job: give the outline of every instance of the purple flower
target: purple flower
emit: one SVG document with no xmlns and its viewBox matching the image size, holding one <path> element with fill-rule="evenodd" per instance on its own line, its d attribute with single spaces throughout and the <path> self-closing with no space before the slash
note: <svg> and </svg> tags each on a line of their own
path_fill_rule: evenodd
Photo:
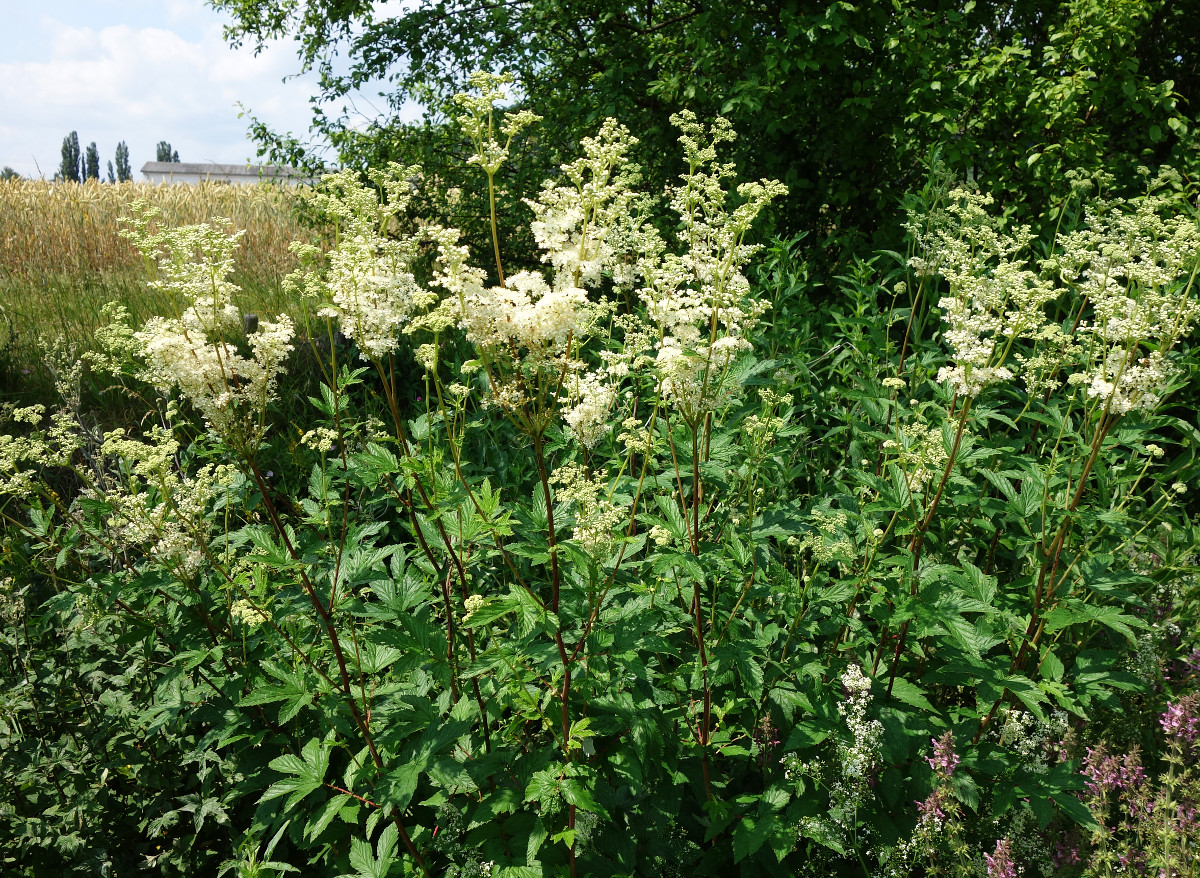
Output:
<svg viewBox="0 0 1200 878">
<path fill-rule="evenodd" d="M 1168 706 L 1167 710 L 1161 716 L 1160 723 L 1164 732 L 1168 737 L 1179 738 L 1190 744 L 1195 742 L 1200 732 L 1200 718 L 1197 714 L 1198 702 L 1200 695 L 1193 693 Z"/>
<path fill-rule="evenodd" d="M 1061 868 L 1065 866 L 1075 865 L 1081 862 L 1079 845 L 1077 840 L 1073 840 L 1069 843 L 1065 839 L 1057 842 L 1055 851 L 1052 857 L 1052 865 L 1057 868 Z"/>
<path fill-rule="evenodd" d="M 781 742 L 779 737 L 778 730 L 774 727 L 770 716 L 764 716 L 760 722 L 755 726 L 752 732 L 752 737 L 759 750 L 757 758 L 760 766 L 764 765 Z"/>
<path fill-rule="evenodd" d="M 1081 773 L 1087 778 L 1086 789 L 1094 796 L 1113 790 L 1132 790 L 1141 785 L 1146 776 L 1136 752 L 1119 757 L 1108 754 L 1103 744 L 1095 749 L 1088 748 Z"/>
<path fill-rule="evenodd" d="M 952 776 L 960 760 L 954 749 L 954 739 L 952 731 L 947 731 L 941 738 L 931 739 L 933 744 L 933 757 L 927 757 L 927 761 L 932 769 L 943 777 L 948 778 Z"/>
<path fill-rule="evenodd" d="M 1017 878 L 1018 873 L 1012 857 L 1011 842 L 1007 836 L 997 842 L 993 855 L 985 855 L 988 878 Z"/>
<path fill-rule="evenodd" d="M 1187 658 L 1183 659 L 1183 663 L 1189 668 L 1194 671 L 1200 672 L 1200 648 L 1198 648 L 1193 650 Z"/>
<path fill-rule="evenodd" d="M 942 808 L 946 797 L 941 789 L 933 791 L 924 801 L 917 801 L 919 819 L 920 823 L 936 820 L 941 821 L 945 819 L 945 814 Z"/>
</svg>

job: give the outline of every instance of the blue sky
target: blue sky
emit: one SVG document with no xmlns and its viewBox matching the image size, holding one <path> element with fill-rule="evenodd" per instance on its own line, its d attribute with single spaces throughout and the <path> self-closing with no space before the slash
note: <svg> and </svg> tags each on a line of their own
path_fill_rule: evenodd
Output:
<svg viewBox="0 0 1200 878">
<path fill-rule="evenodd" d="M 282 81 L 300 68 L 290 42 L 280 43 L 255 56 L 251 48 L 231 50 L 221 36 L 226 17 L 207 6 L 203 0 L 43 0 L 39 3 L 5 4 L 4 28 L 0 32 L 0 166 L 9 165 L 24 175 L 52 177 L 60 164 L 62 139 L 75 129 L 83 146 L 95 141 L 100 153 L 102 175 L 120 140 L 128 143 L 135 180 L 143 162 L 154 160 L 156 143 L 169 140 L 183 161 L 239 163 L 254 159 L 255 146 L 247 137 L 247 119 L 238 119 L 238 102 L 273 128 L 301 135 L 308 129 L 308 100 L 314 76 Z M 354 101 L 365 121 L 382 102 L 365 96 Z"/>
</svg>

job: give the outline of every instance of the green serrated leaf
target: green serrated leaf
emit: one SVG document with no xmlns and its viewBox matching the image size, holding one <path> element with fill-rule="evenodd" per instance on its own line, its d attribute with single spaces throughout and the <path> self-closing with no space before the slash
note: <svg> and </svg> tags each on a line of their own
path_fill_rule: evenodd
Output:
<svg viewBox="0 0 1200 878">
<path fill-rule="evenodd" d="M 734 863 L 740 862 L 760 849 L 774 830 L 776 821 L 773 815 L 769 815 L 758 817 L 745 816 L 735 826 L 733 832 L 733 841 Z"/>
<path fill-rule="evenodd" d="M 309 841 L 316 841 L 337 815 L 338 816 L 346 805 L 354 801 L 350 795 L 340 794 L 327 801 L 321 809 L 306 825 L 304 832 L 305 839 Z"/>
<path fill-rule="evenodd" d="M 923 690 L 904 678 L 896 677 L 892 682 L 891 694 L 896 699 L 908 705 L 933 712 L 935 708 L 928 700 Z"/>
</svg>

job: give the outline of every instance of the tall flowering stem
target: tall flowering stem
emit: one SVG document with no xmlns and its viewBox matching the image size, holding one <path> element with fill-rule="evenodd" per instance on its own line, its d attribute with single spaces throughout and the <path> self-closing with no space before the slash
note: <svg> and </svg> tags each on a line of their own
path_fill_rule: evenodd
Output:
<svg viewBox="0 0 1200 878">
<path fill-rule="evenodd" d="M 930 526 L 946 485 L 953 471 L 961 444 L 971 406 L 972 399 L 968 397 L 962 401 L 952 448 L 950 452 L 933 498 L 928 505 L 925 513 L 910 544 L 909 549 L 912 559 L 912 567 L 909 596 L 915 598 L 919 591 L 919 575 L 922 552 L 926 535 Z M 887 693 L 890 698 L 910 624 L 910 620 L 904 620 L 898 633 L 889 674 Z"/>
</svg>

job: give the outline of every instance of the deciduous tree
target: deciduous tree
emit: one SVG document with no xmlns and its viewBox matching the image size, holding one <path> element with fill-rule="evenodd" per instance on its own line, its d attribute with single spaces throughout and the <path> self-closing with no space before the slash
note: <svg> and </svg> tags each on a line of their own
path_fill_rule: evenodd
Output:
<svg viewBox="0 0 1200 878">
<path fill-rule="evenodd" d="M 448 100 L 474 68 L 513 72 L 519 80 L 513 97 L 552 121 L 539 132 L 537 157 L 550 166 L 609 115 L 640 132 L 639 157 L 649 178 L 665 183 L 676 175 L 668 116 L 683 106 L 703 116 L 726 115 L 740 133 L 735 158 L 742 176 L 779 178 L 792 188 L 779 231 L 808 230 L 845 245 L 899 244 L 896 203 L 925 177 L 924 163 L 935 149 L 959 175 L 973 177 L 1013 211 L 1037 211 L 1070 193 L 1069 169 L 1135 184 L 1137 166 L 1169 163 L 1192 175 L 1200 170 L 1195 101 L 1200 90 L 1200 4 L 1150 0 L 1120 2 L 1032 0 L 980 3 L 969 0 L 898 0 L 875 3 L 738 0 L 717 4 L 672 0 L 634 4 L 617 0 L 423 1 L 388 16 L 369 0 L 213 0 L 234 17 L 226 35 L 235 46 L 291 36 L 303 67 L 321 72 L 313 128 L 332 142 L 344 163 L 363 164 L 411 157 L 412 144 L 429 143 Z M 381 78 L 390 82 L 389 111 L 415 99 L 430 107 L 429 128 L 400 126 L 387 117 L 364 129 L 360 119 L 323 112 L 319 104 L 345 98 L 361 85 Z M 305 153 L 296 137 L 277 136 L 260 124 L 254 130 L 272 160 L 301 161 Z M 453 134 L 445 134 L 431 152 L 454 150 Z"/>
<path fill-rule="evenodd" d="M 96 143 L 92 142 L 86 149 L 85 154 L 83 179 L 99 179 L 100 170 L 98 149 Z"/>
</svg>

